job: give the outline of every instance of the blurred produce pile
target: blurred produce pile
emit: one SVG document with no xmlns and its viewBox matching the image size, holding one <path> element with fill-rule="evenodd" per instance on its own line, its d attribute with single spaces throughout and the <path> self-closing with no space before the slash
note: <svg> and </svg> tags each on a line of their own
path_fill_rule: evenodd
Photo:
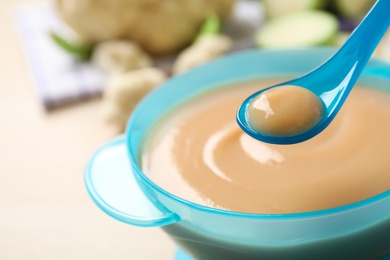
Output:
<svg viewBox="0 0 390 260">
<path fill-rule="evenodd" d="M 92 62 L 102 69 L 108 78 L 103 97 L 103 115 L 106 121 L 116 125 L 123 131 L 129 116 L 137 103 L 151 90 L 160 85 L 171 75 L 179 74 L 231 51 L 233 41 L 231 37 L 220 32 L 231 13 L 237 1 L 233 0 L 56 0 L 56 7 L 61 17 L 78 36 L 76 43 L 68 41 L 55 32 L 51 36 L 61 47 L 78 58 Z M 252 38 L 259 48 L 285 48 L 327 45 L 340 46 L 373 5 L 376 0 L 259 0 L 265 13 L 264 20 Z M 388 32 L 375 53 L 390 60 L 390 36 Z M 155 60 L 168 55 L 174 56 L 175 60 L 169 72 L 158 69 Z"/>
<path fill-rule="evenodd" d="M 109 40 L 124 39 L 131 39 L 141 46 L 148 52 L 155 54 L 165 54 L 177 51 L 190 43 L 202 23 L 209 13 L 215 13 L 221 17 L 227 17 L 230 13 L 234 0 L 163 0 L 56 0 L 57 6 L 59 12 L 67 24 L 76 31 L 84 43 L 91 44 Z"/>
<path fill-rule="evenodd" d="M 339 46 L 347 39 L 350 33 L 367 13 L 375 2 L 375 0 L 272 0 L 262 0 L 266 11 L 267 21 L 265 25 L 259 30 L 256 36 L 256 42 L 260 47 L 269 48 L 294 47 L 307 47 L 321 45 L 334 45 Z"/>
<path fill-rule="evenodd" d="M 262 48 L 279 48 L 308 47 L 324 45 L 341 46 L 347 39 L 351 33 L 377 0 L 261 0 L 265 9 L 266 19 L 265 23 L 259 29 L 254 37 L 257 45 Z M 390 61 L 390 32 L 389 30 L 376 50 L 374 54 Z"/>
</svg>

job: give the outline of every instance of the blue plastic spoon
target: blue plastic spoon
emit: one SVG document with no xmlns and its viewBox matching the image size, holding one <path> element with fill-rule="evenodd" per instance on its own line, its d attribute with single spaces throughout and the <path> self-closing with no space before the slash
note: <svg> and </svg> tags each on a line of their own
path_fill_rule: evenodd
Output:
<svg viewBox="0 0 390 260">
<path fill-rule="evenodd" d="M 258 140 L 269 143 L 278 144 L 292 144 L 301 142 L 309 139 L 317 135 L 327 127 L 337 114 L 378 44 L 389 27 L 390 23 L 390 0 L 378 0 L 359 25 L 354 31 L 342 47 L 329 59 L 321 65 L 307 74 L 293 80 L 269 87 L 253 94 L 244 101 L 239 108 L 237 114 L 237 121 L 241 128 L 249 135 Z M 257 131 L 248 123 L 248 108 L 251 102 L 261 94 L 270 89 L 290 85 L 299 86 L 307 89 L 314 93 L 322 102 L 324 107 L 324 111 L 320 121 L 308 130 L 294 135 L 272 135 Z"/>
</svg>

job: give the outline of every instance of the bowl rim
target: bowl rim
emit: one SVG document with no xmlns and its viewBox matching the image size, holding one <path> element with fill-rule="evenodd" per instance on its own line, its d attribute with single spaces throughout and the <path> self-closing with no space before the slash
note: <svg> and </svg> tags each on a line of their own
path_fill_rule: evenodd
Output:
<svg viewBox="0 0 390 260">
<path fill-rule="evenodd" d="M 130 143 L 131 134 L 130 134 L 135 127 L 134 123 L 139 116 L 140 118 L 139 107 L 143 106 L 144 102 L 142 101 L 135 109 L 127 124 L 125 133 L 126 139 L 126 145 L 129 159 L 133 170 L 140 179 L 150 187 L 159 193 L 183 205 L 200 211 L 218 215 L 243 218 L 277 220 L 299 219 L 321 217 L 349 212 L 350 211 L 357 210 L 380 202 L 386 199 L 390 199 L 390 189 L 388 190 L 373 196 L 359 201 L 344 205 L 331 208 L 305 212 L 274 214 L 247 213 L 243 212 L 238 212 L 215 208 L 195 203 L 177 196 L 162 188 L 155 183 L 144 174 L 138 164 L 137 156 L 132 151 Z M 253 49 L 241 51 L 229 54 L 177 76 L 174 76 L 177 78 L 190 77 L 193 71 L 200 71 L 207 70 L 210 64 L 217 65 L 215 64 L 223 63 L 227 59 L 250 53 L 290 53 L 298 50 L 299 51 L 307 52 L 312 51 L 322 51 L 329 52 L 329 56 L 337 50 L 335 47 L 314 47 L 312 48 L 276 49 Z M 390 76 L 390 63 L 378 57 L 372 57 L 368 66 L 373 62 L 380 67 L 385 67 Z M 171 84 L 171 79 L 168 79 L 160 88 Z M 378 76 L 376 75 L 370 74 L 369 76 Z"/>
</svg>

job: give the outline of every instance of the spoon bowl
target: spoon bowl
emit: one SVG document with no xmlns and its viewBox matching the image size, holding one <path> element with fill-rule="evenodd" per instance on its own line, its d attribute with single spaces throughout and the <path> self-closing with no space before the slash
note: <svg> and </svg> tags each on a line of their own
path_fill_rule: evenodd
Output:
<svg viewBox="0 0 390 260">
<path fill-rule="evenodd" d="M 240 127 L 249 135 L 258 140 L 269 143 L 278 144 L 292 144 L 302 142 L 315 136 L 324 130 L 332 121 L 342 106 L 361 73 L 381 39 L 390 25 L 390 0 L 378 0 L 359 25 L 354 31 L 342 47 L 330 58 L 320 66 L 306 74 L 298 78 L 266 88 L 255 93 L 248 97 L 240 106 L 237 113 L 237 121 Z M 324 109 L 322 117 L 315 125 L 308 130 L 303 132 L 299 132 L 293 135 L 273 135 L 258 131 L 250 124 L 248 111 L 250 105 L 253 100 L 271 89 L 288 85 L 297 86 L 305 88 L 309 90 L 313 93 L 321 100 Z"/>
</svg>

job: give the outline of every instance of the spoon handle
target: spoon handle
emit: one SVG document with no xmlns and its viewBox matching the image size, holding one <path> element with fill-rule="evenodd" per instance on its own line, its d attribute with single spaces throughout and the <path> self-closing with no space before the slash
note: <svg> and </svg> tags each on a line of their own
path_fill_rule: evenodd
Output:
<svg viewBox="0 0 390 260">
<path fill-rule="evenodd" d="M 342 47 L 330 58 L 324 63 L 309 73 L 299 78 L 292 81 L 294 84 L 307 87 L 313 91 L 317 95 L 322 97 L 322 99 L 329 108 L 331 102 L 336 102 L 335 95 L 347 97 L 341 93 L 348 94 L 356 82 L 379 42 L 389 27 L 390 23 L 390 0 L 378 0 L 371 9 L 357 28 L 353 31 L 351 35 Z M 322 86 L 315 88 L 311 88 L 311 86 Z M 339 88 L 335 88 L 336 84 Z M 342 102 L 339 105 L 341 106 Z"/>
<path fill-rule="evenodd" d="M 376 47 L 385 33 L 389 27 L 390 23 L 390 0 L 377 0 L 373 7 L 360 24 L 353 32 L 347 41 L 340 50 L 340 52 L 336 55 L 351 55 L 359 58 L 357 66 L 362 70 L 370 58 Z"/>
</svg>

